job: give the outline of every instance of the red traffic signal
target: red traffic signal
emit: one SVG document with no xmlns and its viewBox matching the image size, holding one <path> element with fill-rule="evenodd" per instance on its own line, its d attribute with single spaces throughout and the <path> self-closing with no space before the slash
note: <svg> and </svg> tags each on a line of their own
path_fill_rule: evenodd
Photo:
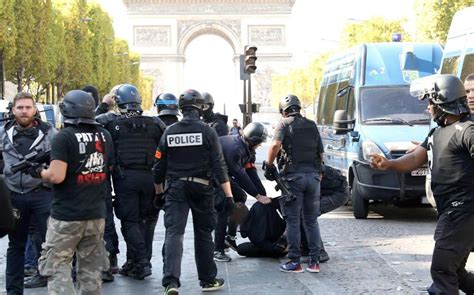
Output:
<svg viewBox="0 0 474 295">
<path fill-rule="evenodd" d="M 257 57 L 256 55 L 257 47 L 252 45 L 246 45 L 244 49 L 245 53 L 245 73 L 250 74 L 256 73 L 255 72 L 257 68 L 255 64 Z"/>
</svg>

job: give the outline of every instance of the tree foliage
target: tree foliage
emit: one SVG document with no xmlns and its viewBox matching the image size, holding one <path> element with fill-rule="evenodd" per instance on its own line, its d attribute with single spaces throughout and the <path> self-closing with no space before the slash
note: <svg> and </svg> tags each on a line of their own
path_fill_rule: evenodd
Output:
<svg viewBox="0 0 474 295">
<path fill-rule="evenodd" d="M 436 42 L 444 44 L 446 42 L 447 36 L 452 19 L 456 12 L 461 9 L 472 5 L 472 0 L 417 0 L 415 3 L 417 38 L 418 41 L 427 42 Z"/>
<path fill-rule="evenodd" d="M 140 55 L 129 51 L 128 43 L 124 40 L 115 39 L 111 18 L 98 4 L 88 4 L 86 0 L 0 0 L 0 60 L 3 55 L 6 72 L 6 79 L 16 84 L 19 91 L 27 89 L 32 92 L 39 101 L 53 103 L 60 99 L 68 90 L 79 89 L 88 84 L 94 85 L 102 95 L 108 93 L 112 87 L 118 84 L 131 83 L 137 86 L 144 97 L 147 97 L 144 108 L 151 107 L 151 90 L 152 80 L 140 71 Z"/>
<path fill-rule="evenodd" d="M 374 17 L 364 21 L 348 23 L 343 29 L 341 39 L 345 47 L 351 47 L 357 44 L 363 43 L 382 42 L 392 42 L 392 33 L 401 33 L 403 41 L 410 41 L 411 38 L 407 32 L 403 29 L 403 24 L 407 21 L 404 19 L 392 20 L 388 20 L 382 17 Z"/>
<path fill-rule="evenodd" d="M 320 55 L 311 61 L 306 68 L 291 69 L 287 75 L 274 76 L 272 79 L 272 106 L 278 107 L 279 100 L 290 93 L 299 97 L 304 107 L 312 106 L 319 95 L 319 90 L 324 66 L 329 55 L 329 52 Z"/>
</svg>

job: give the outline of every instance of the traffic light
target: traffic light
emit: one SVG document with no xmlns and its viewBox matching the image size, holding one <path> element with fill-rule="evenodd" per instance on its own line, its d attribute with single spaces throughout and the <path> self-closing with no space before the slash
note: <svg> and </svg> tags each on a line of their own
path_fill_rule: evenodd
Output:
<svg viewBox="0 0 474 295">
<path fill-rule="evenodd" d="M 244 49 L 245 53 L 245 73 L 250 74 L 256 73 L 255 72 L 257 68 L 255 64 L 257 57 L 256 55 L 257 47 L 252 45 L 246 45 Z"/>
</svg>

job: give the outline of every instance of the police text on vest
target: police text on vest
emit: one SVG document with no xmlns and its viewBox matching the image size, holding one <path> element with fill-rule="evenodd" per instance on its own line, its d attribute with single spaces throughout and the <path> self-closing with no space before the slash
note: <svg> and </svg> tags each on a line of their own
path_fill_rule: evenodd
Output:
<svg viewBox="0 0 474 295">
<path fill-rule="evenodd" d="M 176 147 L 193 146 L 197 146 L 202 145 L 202 133 L 189 133 L 185 134 L 179 134 L 167 135 L 167 143 L 169 147 Z"/>
</svg>

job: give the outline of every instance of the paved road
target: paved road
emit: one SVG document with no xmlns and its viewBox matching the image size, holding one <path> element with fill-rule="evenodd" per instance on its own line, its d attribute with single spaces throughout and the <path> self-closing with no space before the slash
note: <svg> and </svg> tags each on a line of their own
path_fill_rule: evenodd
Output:
<svg viewBox="0 0 474 295">
<path fill-rule="evenodd" d="M 226 286 L 216 294 L 333 294 L 426 294 L 423 290 L 430 282 L 429 269 L 433 244 L 432 235 L 434 230 L 436 215 L 431 208 L 402 209 L 393 207 L 381 206 L 373 207 L 368 220 L 354 220 L 350 207 L 343 207 L 321 217 L 320 222 L 324 242 L 331 259 L 327 262 L 321 265 L 321 274 L 288 274 L 278 271 L 277 265 L 280 261 L 276 259 L 259 259 L 239 257 L 235 252 L 229 252 L 234 261 L 227 263 L 218 263 L 219 275 L 226 280 Z M 153 275 L 143 281 L 138 281 L 117 275 L 115 282 L 103 285 L 103 294 L 109 295 L 132 294 L 157 294 L 162 292 L 161 281 L 161 247 L 163 242 L 164 232 L 162 216 L 160 216 L 155 235 L 153 266 Z M 192 220 L 189 220 L 185 236 L 185 244 L 182 275 L 182 294 L 200 294 L 194 262 Z M 4 274 L 7 239 L 0 239 L 0 290 L 4 290 Z M 47 294 L 46 288 L 25 291 L 26 295 L 40 295 Z M 271 183 L 264 181 L 269 196 L 276 196 Z M 125 246 L 121 238 L 121 253 L 119 259 L 121 265 L 124 261 Z M 468 269 L 474 269 L 474 260 L 468 260 Z"/>
</svg>

